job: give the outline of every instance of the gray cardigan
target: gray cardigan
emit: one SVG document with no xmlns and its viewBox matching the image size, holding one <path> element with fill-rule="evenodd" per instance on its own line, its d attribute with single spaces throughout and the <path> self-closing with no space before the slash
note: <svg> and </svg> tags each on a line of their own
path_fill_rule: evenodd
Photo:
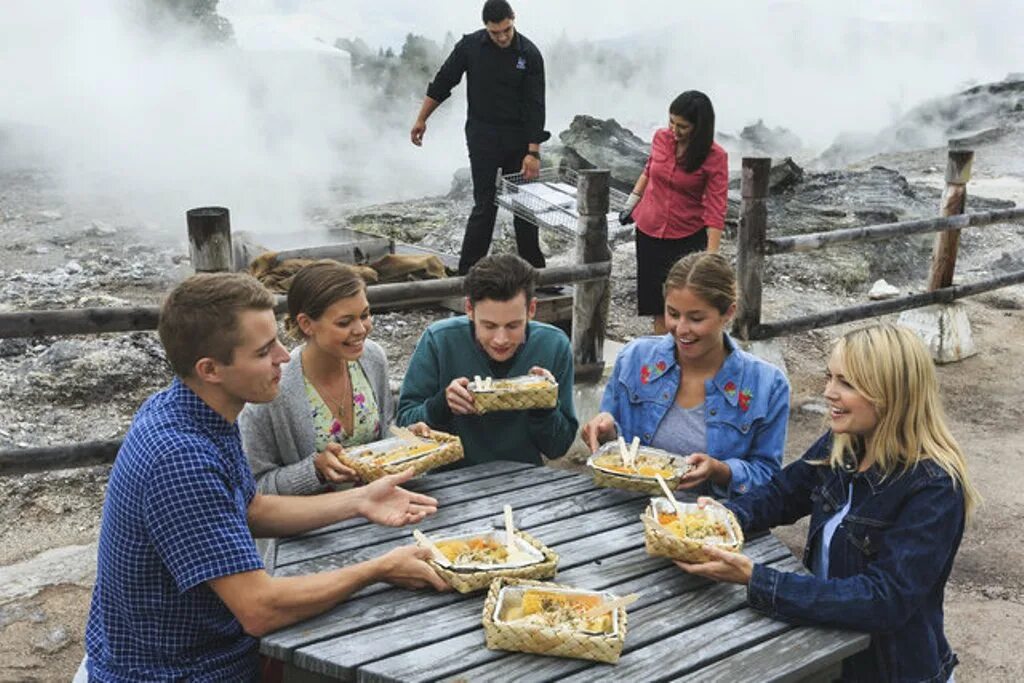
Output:
<svg viewBox="0 0 1024 683">
<path fill-rule="evenodd" d="M 304 344 L 291 351 L 291 360 L 284 368 L 280 384 L 280 394 L 272 402 L 263 404 L 248 404 L 238 417 L 244 449 L 257 482 L 258 491 L 265 494 L 302 495 L 322 492 L 324 487 L 317 478 L 314 461 L 316 455 L 314 430 L 310 405 L 306 395 L 301 356 Z M 386 427 L 394 420 L 394 401 L 389 387 L 386 355 L 380 345 L 370 340 L 366 340 L 362 356 L 358 361 L 370 384 L 380 412 L 381 425 Z"/>
</svg>

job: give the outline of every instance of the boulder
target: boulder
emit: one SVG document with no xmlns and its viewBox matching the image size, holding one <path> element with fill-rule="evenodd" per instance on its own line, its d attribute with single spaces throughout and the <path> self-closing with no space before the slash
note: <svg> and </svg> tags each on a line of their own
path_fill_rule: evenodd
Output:
<svg viewBox="0 0 1024 683">
<path fill-rule="evenodd" d="M 878 300 L 893 298 L 900 294 L 900 289 L 890 284 L 884 279 L 877 279 L 868 293 L 869 299 Z"/>
<path fill-rule="evenodd" d="M 560 133 L 559 137 L 564 146 L 562 163 L 571 169 L 606 168 L 610 170 L 612 187 L 627 192 L 631 190 L 642 171 L 649 155 L 650 145 L 612 119 L 604 120 L 587 115 L 576 115 L 568 129 Z"/>
</svg>

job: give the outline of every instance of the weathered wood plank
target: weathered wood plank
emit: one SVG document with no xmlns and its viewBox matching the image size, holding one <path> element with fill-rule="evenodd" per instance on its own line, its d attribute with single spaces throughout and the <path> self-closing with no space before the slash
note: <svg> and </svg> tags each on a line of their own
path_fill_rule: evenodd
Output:
<svg viewBox="0 0 1024 683">
<path fill-rule="evenodd" d="M 959 284 L 932 291 L 891 299 L 829 310 L 818 313 L 758 325 L 751 331 L 751 339 L 759 340 L 794 334 L 823 327 L 861 320 L 934 304 L 949 303 L 958 299 L 1006 287 L 1024 283 L 1024 269 L 967 284 Z"/>
<path fill-rule="evenodd" d="M 940 217 L 946 217 L 964 214 L 967 193 L 966 186 L 970 178 L 974 152 L 970 150 L 949 150 L 945 178 L 946 184 L 940 207 Z M 936 290 L 952 285 L 956 262 L 960 235 L 960 230 L 949 230 L 937 235 L 934 245 L 928 286 L 928 290 Z"/>
<path fill-rule="evenodd" d="M 581 494 L 594 487 L 589 480 L 575 475 L 553 481 L 545 481 L 543 486 L 536 485 L 513 491 L 498 491 L 488 496 L 452 505 L 443 504 L 436 514 L 423 520 L 418 526 L 424 532 L 463 524 L 475 520 L 487 520 L 506 503 L 511 501 L 521 508 L 544 504 L 554 500 Z M 367 545 L 407 536 L 412 531 L 408 528 L 391 528 L 374 525 L 366 525 L 307 539 L 302 543 L 291 544 L 278 550 L 276 574 L 285 576 L 334 569 L 337 565 L 336 555 Z"/>
<path fill-rule="evenodd" d="M 710 665 L 693 671 L 678 681 L 692 683 L 730 683 L 746 681 L 771 682 L 780 682 L 798 681 L 827 668 L 868 647 L 870 640 L 869 635 L 834 629 L 812 628 L 793 628 L 779 636 L 739 651 Z"/>
<path fill-rule="evenodd" d="M 621 505 L 616 507 L 598 510 L 575 520 L 573 524 L 566 524 L 559 520 L 537 526 L 527 527 L 517 521 L 517 528 L 527 529 L 551 548 L 614 528 L 633 524 L 633 508 L 623 509 Z M 381 555 L 395 548 L 411 544 L 412 540 L 411 534 L 392 540 L 361 547 L 337 557 L 338 567 L 347 566 L 368 560 Z M 490 528 L 503 528 L 504 522 L 501 516 L 488 519 L 478 519 L 451 527 L 447 527 L 442 531 L 446 535 L 458 535 L 464 533 L 471 533 Z M 386 584 L 375 584 L 359 591 L 349 598 L 362 597 L 390 589 Z"/>
<path fill-rule="evenodd" d="M 572 324 L 572 345 L 578 380 L 588 381 L 600 379 L 603 368 L 603 351 L 611 294 L 610 280 L 606 279 L 579 284 L 575 287 Z M 579 213 L 578 224 L 579 228 L 575 249 L 577 262 L 584 263 L 611 262 L 612 253 L 608 243 L 609 171 L 605 169 L 590 169 L 580 171 L 578 176 L 577 197 Z"/>
<path fill-rule="evenodd" d="M 522 463 L 495 462 L 455 471 L 432 475 L 410 481 L 405 488 L 436 497 L 441 496 L 447 505 L 474 499 L 479 487 L 488 487 L 488 489 L 500 489 L 503 480 L 510 490 L 518 487 L 518 483 L 525 477 L 527 485 L 533 485 L 538 481 L 546 481 L 572 476 L 570 472 L 534 466 Z M 312 537 L 369 524 L 365 518 L 357 517 L 302 534 L 279 540 L 280 546 L 305 540 Z"/>
<path fill-rule="evenodd" d="M 442 594 L 406 591 L 377 584 L 366 589 L 329 612 L 292 627 L 284 629 L 263 638 L 261 646 L 263 653 L 287 661 L 293 650 L 300 646 L 393 621 L 397 616 L 412 614 L 446 606 L 466 598 L 461 595 L 449 593 Z M 581 527 L 581 535 L 576 535 L 564 526 L 560 531 L 574 540 L 559 543 L 552 539 L 559 530 L 540 527 L 536 529 L 538 535 L 561 555 L 560 572 L 578 565 L 588 565 L 614 551 L 616 545 L 640 533 L 629 521 L 635 516 L 627 510 L 621 520 L 627 525 L 604 533 L 596 533 L 581 519 L 577 525 Z M 480 594 L 471 597 L 479 601 Z"/>
<path fill-rule="evenodd" d="M 744 157 L 742 161 L 741 193 L 742 197 L 741 214 L 737 238 L 737 273 L 739 294 L 732 333 L 745 340 L 750 339 L 750 333 L 760 323 L 761 315 L 764 248 L 767 231 L 767 208 L 766 201 L 772 159 Z"/>
<path fill-rule="evenodd" d="M 557 670 L 560 677 L 591 665 L 587 662 L 514 654 L 486 649 L 478 621 L 471 632 L 369 663 L 359 668 L 358 679 L 369 681 L 420 681 L 455 675 L 473 666 L 472 675 L 464 676 L 469 680 L 486 680 L 492 677 L 500 677 L 508 656 L 514 660 L 513 665 L 529 668 L 528 680 L 550 678 L 546 676 L 534 676 L 533 667 Z M 663 558 L 648 558 L 639 547 L 602 560 L 603 566 L 594 562 L 560 572 L 556 580 L 569 585 L 596 590 L 612 590 L 619 593 L 641 592 L 640 606 L 644 607 L 683 593 L 701 588 L 707 584 L 706 580 L 683 573 Z M 796 563 L 787 549 L 772 536 L 760 538 L 747 551 L 754 561 L 765 562 L 772 558 L 789 558 Z M 629 562 L 641 554 L 648 562 Z M 653 573 L 638 575 L 642 571 L 649 571 L 651 567 L 657 568 Z M 634 639 L 632 625 L 628 639 L 631 643 Z M 631 624 L 636 624 L 631 608 Z M 565 552 L 566 548 L 558 547 L 559 552 Z M 361 633 L 353 637 L 363 638 Z M 624 566 L 632 569 L 623 571 Z"/>
<path fill-rule="evenodd" d="M 229 272 L 233 270 L 231 229 L 229 209 L 221 207 L 201 207 L 186 211 L 188 240 L 190 248 L 190 260 L 195 273 L 208 272 Z"/>
</svg>

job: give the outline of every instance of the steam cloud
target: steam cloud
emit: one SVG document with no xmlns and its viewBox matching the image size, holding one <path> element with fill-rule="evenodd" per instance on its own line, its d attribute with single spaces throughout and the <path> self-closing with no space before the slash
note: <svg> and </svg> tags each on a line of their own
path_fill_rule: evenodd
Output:
<svg viewBox="0 0 1024 683">
<path fill-rule="evenodd" d="M 158 39 L 138 27 L 123 0 L 31 2 L 5 2 L 0 30 L 0 127 L 35 163 L 52 165 L 70 192 L 91 197 L 109 197 L 162 226 L 179 230 L 184 209 L 208 203 L 230 206 L 236 228 L 268 233 L 293 232 L 305 226 L 309 209 L 340 201 L 367 202 L 445 192 L 453 170 L 467 163 L 461 130 L 465 109 L 462 87 L 432 118 L 423 149 L 411 147 L 407 135 L 419 102 L 398 100 L 385 115 L 370 113 L 365 86 L 344 82 L 344 70 L 326 48 L 315 49 L 313 38 L 362 37 L 368 44 L 398 47 L 408 31 L 440 41 L 448 29 L 458 35 L 478 27 L 480 2 L 464 0 L 430 4 L 377 0 L 222 0 L 220 11 L 234 23 L 242 46 L 202 46 L 182 35 Z M 1024 24 L 1024 4 L 992 1 L 967 4 L 946 0 L 906 3 L 894 10 L 889 3 L 727 2 L 707 6 L 676 2 L 623 3 L 604 0 L 582 4 L 519 0 L 517 25 L 550 55 L 559 42 L 589 40 L 622 52 L 629 74 L 622 84 L 608 81 L 608 66 L 588 63 L 584 49 L 578 62 L 549 61 L 548 128 L 557 133 L 579 112 L 619 120 L 643 136 L 662 123 L 670 100 L 683 89 L 704 89 L 715 101 L 720 131 L 733 132 L 757 119 L 792 129 L 819 150 L 845 130 L 877 130 L 923 99 L 952 92 L 970 81 L 998 80 L 1024 62 L 1024 45 L 1005 27 Z M 244 31 L 259 23 L 274 23 L 311 49 L 245 49 Z"/>
</svg>

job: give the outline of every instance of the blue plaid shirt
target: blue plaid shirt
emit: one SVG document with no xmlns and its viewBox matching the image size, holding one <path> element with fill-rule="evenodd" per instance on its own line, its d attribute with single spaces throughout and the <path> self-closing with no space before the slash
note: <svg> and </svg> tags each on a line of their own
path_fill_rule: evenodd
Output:
<svg viewBox="0 0 1024 683">
<path fill-rule="evenodd" d="M 111 472 L 99 539 L 97 576 L 86 632 L 86 648 L 91 681 L 179 680 L 200 681 L 255 680 L 258 675 L 257 640 L 245 634 L 237 620 L 205 582 L 217 578 L 264 567 L 247 524 L 247 509 L 256 491 L 236 426 L 226 421 L 176 378 L 169 388 L 150 397 L 136 415 Z"/>
</svg>

